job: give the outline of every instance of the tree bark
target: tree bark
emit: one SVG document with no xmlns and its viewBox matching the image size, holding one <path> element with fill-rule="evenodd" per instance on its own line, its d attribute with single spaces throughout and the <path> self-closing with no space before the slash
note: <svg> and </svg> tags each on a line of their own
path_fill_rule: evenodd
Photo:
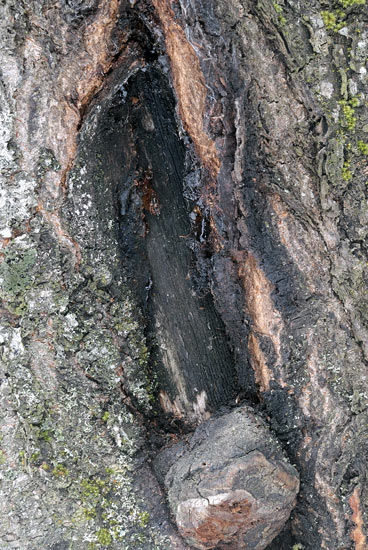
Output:
<svg viewBox="0 0 368 550">
<path fill-rule="evenodd" d="M 368 488 L 366 458 L 368 450 L 367 225 L 368 130 L 367 91 L 368 14 L 364 0 L 311 1 L 229 0 L 72 0 L 19 2 L 4 0 L 1 4 L 0 260 L 1 446 L 1 549 L 189 549 L 176 528 L 162 487 L 152 473 L 151 462 L 160 450 L 187 438 L 186 434 L 241 406 L 262 423 L 262 438 L 271 437 L 298 472 L 301 485 L 295 508 L 279 536 L 267 546 L 270 550 L 367 549 Z M 156 474 L 162 483 L 163 475 L 156 459 Z M 186 483 L 173 480 L 176 493 Z"/>
</svg>

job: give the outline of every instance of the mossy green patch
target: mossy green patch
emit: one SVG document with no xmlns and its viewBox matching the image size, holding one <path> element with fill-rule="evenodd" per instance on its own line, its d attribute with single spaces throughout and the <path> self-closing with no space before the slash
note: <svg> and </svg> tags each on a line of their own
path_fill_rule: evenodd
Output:
<svg viewBox="0 0 368 550">
<path fill-rule="evenodd" d="M 97 539 L 99 544 L 103 546 L 108 546 L 110 545 L 112 541 L 112 537 L 108 529 L 104 528 L 101 528 L 97 533 Z"/>
<path fill-rule="evenodd" d="M 344 25 L 345 23 L 340 19 L 345 15 L 340 9 L 335 12 L 325 10 L 321 12 L 322 19 L 327 30 L 330 30 L 334 32 L 338 32 Z"/>
<path fill-rule="evenodd" d="M 339 31 L 347 24 L 345 20 L 346 14 L 344 10 L 351 7 L 364 5 L 366 2 L 366 0 L 339 0 L 339 4 L 341 5 L 343 9 L 339 8 L 332 10 L 325 10 L 321 11 L 321 15 L 325 26 L 327 30 L 335 32 Z"/>
<path fill-rule="evenodd" d="M 287 21 L 283 14 L 283 9 L 277 2 L 273 2 L 273 6 L 278 16 L 278 20 L 282 27 L 283 26 L 285 25 Z"/>
<path fill-rule="evenodd" d="M 67 476 L 69 472 L 65 465 L 61 464 L 57 464 L 52 471 L 52 474 L 57 477 L 65 477 Z"/>
<path fill-rule="evenodd" d="M 97 513 L 95 508 L 93 507 L 87 507 L 83 508 L 83 513 L 84 517 L 88 520 L 94 519 L 95 518 Z"/>
<path fill-rule="evenodd" d="M 100 495 L 108 493 L 108 489 L 106 486 L 106 482 L 100 478 L 95 478 L 97 479 L 87 480 L 83 479 L 81 482 L 81 495 L 84 502 L 90 500 L 94 501 L 100 497 Z"/>
<path fill-rule="evenodd" d="M 40 452 L 36 451 L 32 453 L 30 457 L 30 461 L 31 463 L 35 463 L 39 461 L 41 454 L 40 456 Z"/>
<path fill-rule="evenodd" d="M 275 10 L 278 15 L 282 14 L 283 9 L 282 8 L 277 2 L 273 2 L 273 6 Z"/>
<path fill-rule="evenodd" d="M 357 98 L 353 98 L 349 101 L 345 100 L 342 100 L 338 103 L 341 105 L 344 118 L 342 124 L 346 127 L 351 131 L 355 129 L 357 119 L 355 115 L 355 107 L 357 107 L 359 103 L 359 99 L 358 101 Z"/>
<path fill-rule="evenodd" d="M 366 0 L 339 0 L 339 2 L 345 9 L 351 7 L 355 6 L 364 5 L 366 4 Z"/>
<path fill-rule="evenodd" d="M 366 142 L 361 141 L 363 140 L 358 140 L 357 144 L 359 152 L 364 155 L 368 155 L 368 143 Z"/>
<path fill-rule="evenodd" d="M 278 19 L 280 24 L 282 25 L 280 26 L 285 26 L 287 22 L 286 18 L 284 16 L 280 15 Z"/>
<path fill-rule="evenodd" d="M 351 161 L 349 160 L 348 160 L 344 162 L 342 170 L 342 176 L 343 180 L 347 182 L 351 180 L 352 178 L 352 173 L 350 169 L 351 165 Z"/>
<path fill-rule="evenodd" d="M 149 515 L 148 512 L 145 511 L 141 513 L 139 519 L 139 524 L 141 528 L 143 528 L 147 527 L 149 519 Z"/>
<path fill-rule="evenodd" d="M 41 430 L 38 437 L 44 441 L 50 443 L 52 439 L 52 433 L 51 431 L 46 429 L 47 430 Z"/>
</svg>

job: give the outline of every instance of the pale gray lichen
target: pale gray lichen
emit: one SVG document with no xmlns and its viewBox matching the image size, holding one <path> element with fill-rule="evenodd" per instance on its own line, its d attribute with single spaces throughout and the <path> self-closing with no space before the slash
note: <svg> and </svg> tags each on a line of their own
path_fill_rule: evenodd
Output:
<svg viewBox="0 0 368 550">
<path fill-rule="evenodd" d="M 37 261 L 37 251 L 30 239 L 23 235 L 13 240 L 11 245 L 6 248 L 4 254 L 4 258 L 0 266 L 0 296 L 6 303 L 9 310 L 15 313 L 21 313 L 26 306 L 25 294 L 27 290 L 31 288 L 34 278 L 33 270 Z"/>
</svg>

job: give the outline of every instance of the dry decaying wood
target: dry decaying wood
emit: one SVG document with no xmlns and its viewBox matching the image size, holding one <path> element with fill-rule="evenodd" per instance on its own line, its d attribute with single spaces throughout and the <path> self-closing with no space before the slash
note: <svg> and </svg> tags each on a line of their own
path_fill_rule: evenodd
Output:
<svg viewBox="0 0 368 550">
<path fill-rule="evenodd" d="M 368 450 L 367 226 L 367 77 L 368 21 L 366 7 L 361 0 L 314 1 L 180 0 L 73 0 L 17 2 L 6 0 L 1 5 L 1 80 L 0 187 L 1 441 L 1 549 L 94 550 L 100 548 L 133 549 L 238 548 L 364 550 L 367 546 L 368 493 L 366 457 Z M 160 484 L 151 473 L 152 457 Z"/>
</svg>

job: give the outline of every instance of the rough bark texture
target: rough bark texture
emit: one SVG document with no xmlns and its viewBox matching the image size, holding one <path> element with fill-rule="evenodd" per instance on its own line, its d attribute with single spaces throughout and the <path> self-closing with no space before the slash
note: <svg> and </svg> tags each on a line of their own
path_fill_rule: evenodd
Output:
<svg viewBox="0 0 368 550">
<path fill-rule="evenodd" d="M 161 490 L 150 469 L 149 458 L 161 446 L 220 410 L 244 402 L 263 418 L 300 475 L 300 493 L 289 523 L 269 549 L 366 549 L 368 532 L 367 430 L 368 295 L 367 291 L 368 153 L 367 75 L 368 17 L 364 0 L 302 1 L 236 0 L 95 0 L 23 1 L 1 0 L 0 166 L 1 416 L 1 549 L 188 549 L 173 526 Z"/>
</svg>

